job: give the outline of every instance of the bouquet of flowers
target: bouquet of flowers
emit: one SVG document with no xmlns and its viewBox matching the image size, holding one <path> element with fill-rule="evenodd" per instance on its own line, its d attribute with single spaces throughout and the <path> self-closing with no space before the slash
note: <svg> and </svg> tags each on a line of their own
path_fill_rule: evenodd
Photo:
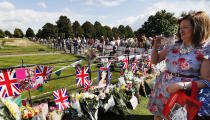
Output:
<svg viewBox="0 0 210 120">
<path fill-rule="evenodd" d="M 81 99 L 80 100 L 81 105 L 84 110 L 88 113 L 91 119 L 92 120 L 97 120 L 98 118 L 98 113 L 99 103 L 99 99 L 95 94 L 87 93 L 83 93 L 83 98 Z"/>
<path fill-rule="evenodd" d="M 110 108 L 115 106 L 115 103 L 114 98 L 110 91 L 113 89 L 113 86 L 108 86 L 103 90 L 105 91 L 103 91 L 99 94 L 99 98 L 103 108 L 104 108 L 105 112 L 107 112 Z"/>
<path fill-rule="evenodd" d="M 83 114 L 79 100 L 83 97 L 83 96 L 82 92 L 81 94 L 74 95 L 73 93 L 71 96 L 71 102 L 70 100 L 71 108 L 73 108 L 75 111 L 76 109 L 76 111 L 78 114 L 77 113 L 78 117 L 84 116 L 83 115 Z M 72 118 L 74 116 L 73 114 Z"/>
<path fill-rule="evenodd" d="M 125 113 L 129 113 L 128 109 L 124 101 L 126 101 L 126 99 L 124 95 L 122 94 L 124 94 L 121 89 L 118 88 L 121 87 L 121 86 L 117 87 L 114 87 L 112 91 L 111 90 L 111 95 L 112 93 L 116 104 L 116 107 L 119 113 L 123 115 L 125 118 Z"/>
</svg>

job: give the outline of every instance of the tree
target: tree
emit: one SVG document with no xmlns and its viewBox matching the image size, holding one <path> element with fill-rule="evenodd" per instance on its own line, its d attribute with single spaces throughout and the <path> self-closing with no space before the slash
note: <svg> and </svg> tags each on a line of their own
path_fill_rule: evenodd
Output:
<svg viewBox="0 0 210 120">
<path fill-rule="evenodd" d="M 84 36 L 87 38 L 93 38 L 95 34 L 95 29 L 93 25 L 94 24 L 92 24 L 88 21 L 86 21 L 82 26 L 82 28 L 84 32 Z"/>
<path fill-rule="evenodd" d="M 28 28 L 26 32 L 26 37 L 34 37 L 35 36 L 34 31 L 30 28 Z"/>
<path fill-rule="evenodd" d="M 134 37 L 134 33 L 130 26 L 127 25 L 125 28 L 125 36 L 126 38 L 130 38 Z"/>
<path fill-rule="evenodd" d="M 0 38 L 4 38 L 6 36 L 3 30 L 0 29 Z"/>
<path fill-rule="evenodd" d="M 95 38 L 98 38 L 99 39 L 103 36 L 105 36 L 106 32 L 104 28 L 101 24 L 101 23 L 97 21 L 94 23 L 95 33 Z"/>
<path fill-rule="evenodd" d="M 118 28 L 119 33 L 119 37 L 122 38 L 126 37 L 125 36 L 125 33 L 126 31 L 124 26 L 122 25 L 121 24 Z"/>
<path fill-rule="evenodd" d="M 113 34 L 111 28 L 108 26 L 104 26 L 104 28 L 106 32 L 105 38 L 106 37 L 107 37 L 111 39 L 113 38 Z"/>
<path fill-rule="evenodd" d="M 73 37 L 74 36 L 73 32 L 73 28 L 72 28 L 70 19 L 65 16 L 60 16 L 58 21 L 56 22 L 58 29 L 58 31 L 59 35 L 63 35 L 64 33 L 64 36 L 58 36 L 61 37 L 68 38 L 69 37 Z"/>
<path fill-rule="evenodd" d="M 77 21 L 75 21 L 72 26 L 73 28 L 73 32 L 75 37 L 83 37 L 83 31 L 81 27 L 79 22 Z"/>
<path fill-rule="evenodd" d="M 17 28 L 15 28 L 14 33 L 13 37 L 14 36 L 16 38 L 23 38 L 24 36 L 24 35 L 21 29 Z"/>
<path fill-rule="evenodd" d="M 117 27 L 113 27 L 112 30 L 113 36 L 116 40 L 120 35 L 119 30 L 118 31 Z"/>
<path fill-rule="evenodd" d="M 42 31 L 43 30 L 39 29 L 36 35 L 37 38 L 42 38 Z"/>
<path fill-rule="evenodd" d="M 162 34 L 166 36 L 170 36 L 177 33 L 178 28 L 177 19 L 178 18 L 174 17 L 174 13 L 166 12 L 166 10 L 163 10 L 159 11 L 154 15 L 149 16 L 148 20 L 142 25 L 142 28 L 139 28 L 138 31 L 138 37 L 144 35 L 146 35 L 148 37 L 154 37 L 154 36 Z"/>
<path fill-rule="evenodd" d="M 9 37 L 10 38 L 14 37 L 13 36 L 7 29 L 5 32 L 5 35 Z"/>
<path fill-rule="evenodd" d="M 50 23 L 46 23 L 42 28 L 43 28 L 41 34 L 42 38 L 48 38 L 50 37 L 53 38 L 51 37 L 56 38 L 58 35 L 58 30 L 57 26 L 54 25 Z"/>
</svg>

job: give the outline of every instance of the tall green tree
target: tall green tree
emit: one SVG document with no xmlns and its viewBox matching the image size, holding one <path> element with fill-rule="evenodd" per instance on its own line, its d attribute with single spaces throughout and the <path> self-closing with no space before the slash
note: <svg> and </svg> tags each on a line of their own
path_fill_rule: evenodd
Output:
<svg viewBox="0 0 210 120">
<path fill-rule="evenodd" d="M 58 21 L 56 22 L 58 29 L 59 37 L 64 37 L 64 38 L 73 37 L 74 36 L 73 31 L 73 30 L 70 19 L 65 16 L 60 16 Z M 63 35 L 64 33 L 64 36 Z"/>
<path fill-rule="evenodd" d="M 178 18 L 174 17 L 174 13 L 166 12 L 166 10 L 162 10 L 160 11 L 159 11 L 154 15 L 149 16 L 148 20 L 142 25 L 142 28 L 139 28 L 138 31 L 138 36 L 145 35 L 148 37 L 154 37 L 154 36 L 162 34 L 166 36 L 170 36 L 177 33 L 178 28 L 177 19 Z"/>
<path fill-rule="evenodd" d="M 26 37 L 34 37 L 35 36 L 34 31 L 30 28 L 29 27 L 26 31 Z"/>
<path fill-rule="evenodd" d="M 86 21 L 82 26 L 82 28 L 84 32 L 84 36 L 87 38 L 93 38 L 95 34 L 95 29 L 93 25 L 93 24 L 88 21 Z"/>
<path fill-rule="evenodd" d="M 125 35 L 126 38 L 130 38 L 134 37 L 134 33 L 130 26 L 128 24 L 125 28 L 125 32 L 126 30 Z"/>
<path fill-rule="evenodd" d="M 43 30 L 39 29 L 36 35 L 37 38 L 42 38 L 42 31 Z"/>
<path fill-rule="evenodd" d="M 119 37 L 122 38 L 126 37 L 125 36 L 126 31 L 124 26 L 123 25 L 119 25 L 118 29 L 119 33 Z"/>
<path fill-rule="evenodd" d="M 42 28 L 43 28 L 41 34 L 42 38 L 48 38 L 50 37 L 53 38 L 51 37 L 56 38 L 58 34 L 58 30 L 57 26 L 54 25 L 50 23 L 46 23 Z"/>
<path fill-rule="evenodd" d="M 77 21 L 75 21 L 72 26 L 73 28 L 73 32 L 75 37 L 83 37 L 83 31 L 81 27 L 79 22 Z"/>
<path fill-rule="evenodd" d="M 24 36 L 24 35 L 21 29 L 17 28 L 15 28 L 14 33 L 13 37 L 14 36 L 16 38 L 23 38 Z"/>
<path fill-rule="evenodd" d="M 94 23 L 95 33 L 95 38 L 99 39 L 102 37 L 100 36 L 105 36 L 106 32 L 104 28 L 101 24 L 101 23 L 97 21 Z"/>
<path fill-rule="evenodd" d="M 117 27 L 113 27 L 112 30 L 113 36 L 116 40 L 120 35 L 119 31 Z"/>
<path fill-rule="evenodd" d="M 0 29 L 0 38 L 4 38 L 6 36 L 3 30 Z"/>
<path fill-rule="evenodd" d="M 111 39 L 113 38 L 113 34 L 111 28 L 108 26 L 104 26 L 104 28 L 106 32 L 106 33 L 105 37 L 109 37 L 107 38 Z"/>
<path fill-rule="evenodd" d="M 5 33 L 5 35 L 9 37 L 10 38 L 14 37 L 13 36 L 10 32 L 11 31 L 6 30 Z"/>
</svg>

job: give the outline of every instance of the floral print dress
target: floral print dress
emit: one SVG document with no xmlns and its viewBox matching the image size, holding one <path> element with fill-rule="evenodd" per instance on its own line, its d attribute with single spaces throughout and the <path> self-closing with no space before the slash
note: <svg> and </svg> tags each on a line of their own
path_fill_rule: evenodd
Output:
<svg viewBox="0 0 210 120">
<path fill-rule="evenodd" d="M 203 43 L 202 46 L 196 47 L 187 53 L 181 54 L 180 51 L 181 42 L 176 42 L 174 45 L 166 47 L 167 51 L 166 60 L 165 58 L 167 72 L 168 71 L 169 71 L 173 73 L 177 73 L 189 76 L 190 75 L 199 76 L 199 72 L 202 60 L 205 59 L 210 59 L 210 44 L 207 42 Z M 157 78 L 154 87 L 151 92 L 150 97 L 148 104 L 148 109 L 155 115 L 160 116 L 163 118 L 165 118 L 162 113 L 162 111 L 167 102 L 170 97 L 170 95 L 166 90 L 166 86 L 173 83 L 180 82 L 185 82 L 202 80 L 198 77 L 191 78 L 183 77 L 177 77 L 172 75 L 165 71 L 164 71 L 160 73 L 160 74 Z M 205 97 L 204 95 L 202 101 L 204 104 L 208 104 L 208 108 L 205 108 L 202 106 L 203 111 L 198 112 L 200 113 L 204 111 L 209 114 L 210 107 L 209 98 L 210 93 L 209 92 L 209 88 L 206 88 L 207 92 Z M 201 93 L 197 96 L 201 96 L 204 94 L 202 93 Z M 185 46 L 183 47 L 187 49 L 187 46 L 183 45 Z"/>
</svg>

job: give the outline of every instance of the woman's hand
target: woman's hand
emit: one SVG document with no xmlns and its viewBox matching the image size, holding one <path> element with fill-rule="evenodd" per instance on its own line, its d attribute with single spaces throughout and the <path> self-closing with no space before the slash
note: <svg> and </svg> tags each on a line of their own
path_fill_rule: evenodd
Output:
<svg viewBox="0 0 210 120">
<path fill-rule="evenodd" d="M 161 36 L 157 36 L 159 37 L 155 37 L 154 40 L 154 47 L 158 47 L 157 48 L 161 46 L 161 40 L 165 39 Z"/>
<path fill-rule="evenodd" d="M 179 82 L 171 84 L 166 87 L 167 92 L 171 94 L 180 90 L 183 90 L 184 86 L 184 83 L 182 82 Z"/>
</svg>

